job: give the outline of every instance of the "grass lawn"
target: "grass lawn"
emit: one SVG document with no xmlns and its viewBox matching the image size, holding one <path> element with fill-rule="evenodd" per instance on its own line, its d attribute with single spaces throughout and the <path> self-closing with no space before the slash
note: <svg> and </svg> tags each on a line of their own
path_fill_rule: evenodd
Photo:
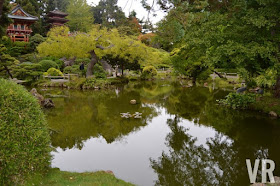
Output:
<svg viewBox="0 0 280 186">
<path fill-rule="evenodd" d="M 125 185 L 124 186 L 128 185 L 129 186 L 134 185 L 121 180 L 116 178 L 113 174 L 107 173 L 103 171 L 95 172 L 77 173 L 61 171 L 58 169 L 51 169 L 47 174 L 43 176 L 41 175 L 34 176 L 30 179 L 26 181 L 25 185 L 28 186 L 34 185 L 55 186 L 108 186 L 121 186 Z"/>
</svg>

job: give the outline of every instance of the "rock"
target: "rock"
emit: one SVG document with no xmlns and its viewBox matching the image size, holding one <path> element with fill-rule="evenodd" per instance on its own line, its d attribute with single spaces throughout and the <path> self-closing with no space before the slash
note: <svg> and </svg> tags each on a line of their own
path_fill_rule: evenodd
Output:
<svg viewBox="0 0 280 186">
<path fill-rule="evenodd" d="M 269 114 L 271 117 L 278 117 L 277 113 L 273 112 L 275 111 L 270 111 Z"/>
<path fill-rule="evenodd" d="M 36 97 L 39 103 L 42 107 L 49 108 L 54 107 L 54 104 L 52 100 L 50 99 L 46 99 L 41 95 L 39 94 L 35 88 L 34 88 L 29 92 L 35 97 Z"/>
<path fill-rule="evenodd" d="M 43 100 L 44 102 L 44 97 L 37 92 L 36 88 L 31 88 L 33 89 L 29 92 L 35 97 L 36 97 L 40 105 L 42 105 Z"/>
<path fill-rule="evenodd" d="M 136 100 L 130 100 L 130 104 L 134 105 L 138 102 Z"/>
<path fill-rule="evenodd" d="M 52 100 L 50 99 L 45 99 L 43 103 L 43 106 L 46 108 L 51 108 L 55 106 Z"/>
</svg>

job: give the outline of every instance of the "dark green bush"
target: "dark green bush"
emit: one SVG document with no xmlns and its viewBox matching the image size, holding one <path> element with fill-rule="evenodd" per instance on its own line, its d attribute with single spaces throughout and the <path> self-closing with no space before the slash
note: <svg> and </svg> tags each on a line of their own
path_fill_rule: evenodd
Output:
<svg viewBox="0 0 280 186">
<path fill-rule="evenodd" d="M 45 117 L 37 101 L 25 88 L 14 83 L 0 78 L 0 147 L 0 185 L 14 185 L 23 183 L 26 178 L 34 173 L 40 173 L 46 170 L 50 165 L 50 153 L 51 149 L 50 144 L 50 138 Z"/>
<path fill-rule="evenodd" d="M 219 103 L 230 107 L 234 109 L 238 109 L 236 108 L 243 109 L 248 108 L 250 104 L 257 102 L 256 101 L 256 95 L 251 93 L 245 94 L 233 93 L 229 93 L 226 97 L 225 99 L 217 100 Z"/>
<path fill-rule="evenodd" d="M 80 58 L 75 60 L 75 65 L 79 65 L 83 62 L 85 65 L 89 64 L 91 60 L 88 58 Z"/>
<path fill-rule="evenodd" d="M 13 71 L 15 73 L 15 77 L 18 79 L 23 80 L 33 80 L 33 81 L 37 79 L 43 74 L 42 67 L 40 64 L 36 63 L 24 62 L 17 66 Z"/>
<path fill-rule="evenodd" d="M 42 35 L 38 34 L 36 34 L 30 38 L 30 46 L 32 50 L 35 50 L 37 46 L 41 43 L 45 41 L 45 39 Z"/>
<path fill-rule="evenodd" d="M 81 76 L 82 72 L 80 69 L 80 66 L 78 65 L 74 65 L 72 66 L 68 66 L 64 68 L 63 72 L 67 74 L 80 74 Z M 84 70 L 85 72 L 85 69 Z"/>
<path fill-rule="evenodd" d="M 53 61 L 57 64 L 59 69 L 62 71 L 64 67 L 64 62 L 61 60 L 57 58 L 52 56 L 49 56 L 42 59 L 43 60 L 49 60 Z"/>
<path fill-rule="evenodd" d="M 94 78 L 103 79 L 107 77 L 106 75 L 106 72 L 100 64 L 96 64 L 95 66 L 94 64 L 93 71 L 93 75 L 96 77 Z"/>
<path fill-rule="evenodd" d="M 38 63 L 42 66 L 42 70 L 45 72 L 50 68 L 54 68 L 58 69 L 59 67 L 56 62 L 55 62 L 51 60 L 43 60 Z"/>
</svg>

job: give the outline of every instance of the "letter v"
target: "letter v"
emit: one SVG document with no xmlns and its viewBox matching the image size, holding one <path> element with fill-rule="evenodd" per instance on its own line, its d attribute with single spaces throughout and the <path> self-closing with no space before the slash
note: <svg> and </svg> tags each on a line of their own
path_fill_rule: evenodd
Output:
<svg viewBox="0 0 280 186">
<path fill-rule="evenodd" d="M 256 182 L 256 178 L 259 165 L 260 160 L 259 159 L 255 160 L 254 169 L 253 171 L 252 168 L 250 159 L 246 159 L 246 163 L 249 176 L 250 182 L 250 183 L 254 183 Z"/>
</svg>

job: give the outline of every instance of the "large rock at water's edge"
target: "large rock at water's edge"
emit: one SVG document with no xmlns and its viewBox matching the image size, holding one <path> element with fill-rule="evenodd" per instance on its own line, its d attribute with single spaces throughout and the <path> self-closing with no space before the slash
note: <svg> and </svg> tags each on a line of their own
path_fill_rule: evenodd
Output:
<svg viewBox="0 0 280 186">
<path fill-rule="evenodd" d="M 273 112 L 275 111 L 270 111 L 269 114 L 271 117 L 278 117 L 277 113 Z"/>
<path fill-rule="evenodd" d="M 33 89 L 29 92 L 35 97 L 36 97 L 40 105 L 45 108 L 51 108 L 55 106 L 52 100 L 50 99 L 46 99 L 41 95 L 37 92 L 36 88 L 31 88 Z"/>
<path fill-rule="evenodd" d="M 43 103 L 43 106 L 46 108 L 51 108 L 55 106 L 52 100 L 50 99 L 45 99 Z"/>
<path fill-rule="evenodd" d="M 37 98 L 37 99 L 40 104 L 41 106 L 41 104 L 44 100 L 44 97 L 37 92 L 36 88 L 32 88 L 32 90 L 30 92 L 33 96 Z"/>
</svg>

